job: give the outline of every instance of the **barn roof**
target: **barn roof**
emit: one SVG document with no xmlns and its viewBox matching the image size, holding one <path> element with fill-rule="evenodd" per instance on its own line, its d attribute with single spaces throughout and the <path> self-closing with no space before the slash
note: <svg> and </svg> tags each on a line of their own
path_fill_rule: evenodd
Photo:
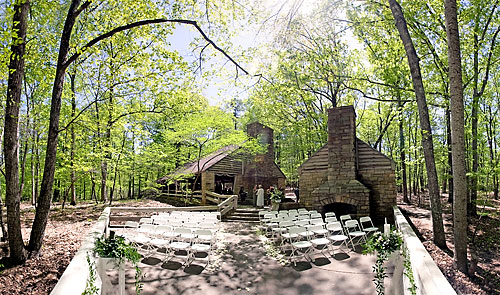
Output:
<svg viewBox="0 0 500 295">
<path fill-rule="evenodd" d="M 229 145 L 207 155 L 199 160 L 194 161 L 186 164 L 174 172 L 168 175 L 157 180 L 157 183 L 163 183 L 167 180 L 176 176 L 195 174 L 206 171 L 213 166 L 233 152 L 240 147 L 237 145 Z"/>
</svg>

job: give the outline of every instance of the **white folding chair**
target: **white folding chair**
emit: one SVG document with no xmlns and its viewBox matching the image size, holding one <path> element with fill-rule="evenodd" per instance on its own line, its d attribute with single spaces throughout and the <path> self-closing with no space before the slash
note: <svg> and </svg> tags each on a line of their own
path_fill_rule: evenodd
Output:
<svg viewBox="0 0 500 295">
<path fill-rule="evenodd" d="M 298 215 L 298 220 L 308 220 L 310 219 L 310 215 L 308 213 L 304 214 Z"/>
<path fill-rule="evenodd" d="M 153 219 L 149 218 L 143 217 L 145 218 L 140 218 L 139 223 L 140 224 L 152 224 L 152 220 Z"/>
<path fill-rule="evenodd" d="M 311 251 L 318 251 L 326 257 L 324 253 L 325 250 L 329 251 L 329 245 L 331 244 L 331 240 L 328 240 L 330 239 L 324 237 L 328 232 L 320 225 L 312 225 L 309 229 L 309 231 L 311 231 L 316 234 L 317 232 L 321 232 L 322 237 L 316 237 L 311 239 L 310 241 L 313 246 Z M 326 233 L 323 233 L 324 230 Z"/>
<path fill-rule="evenodd" d="M 210 262 L 210 258 L 212 249 L 213 235 L 211 231 L 207 229 L 199 229 L 194 231 L 195 237 L 191 246 L 190 256 L 191 254 L 191 261 L 187 263 L 189 265 L 192 261 L 197 260 L 201 260 L 202 259 L 207 261 L 207 266 Z M 206 253 L 206 257 L 198 257 L 195 255 L 199 253 Z"/>
<path fill-rule="evenodd" d="M 303 219 L 305 220 L 300 220 L 293 222 L 296 224 L 294 225 L 305 227 L 305 226 L 310 224 L 310 220 L 309 219 Z"/>
<path fill-rule="evenodd" d="M 314 235 L 319 237 L 320 236 L 324 237 L 325 236 L 328 234 L 328 230 L 325 229 L 325 225 L 320 218 L 315 220 L 311 220 L 311 225 L 309 228 L 314 234 Z"/>
<path fill-rule="evenodd" d="M 345 224 L 345 221 L 350 220 L 351 220 L 351 216 L 349 215 L 341 215 L 340 217 L 340 221 L 344 227 Z"/>
<path fill-rule="evenodd" d="M 150 224 L 140 224 L 140 225 L 137 231 L 146 235 L 154 235 L 155 229 L 156 229 L 156 225 Z"/>
<path fill-rule="evenodd" d="M 139 223 L 132 221 L 126 221 L 124 225 L 124 228 L 137 228 L 139 225 Z"/>
<path fill-rule="evenodd" d="M 273 234 L 276 233 L 280 240 L 280 243 L 282 246 L 283 242 L 283 237 L 282 235 L 288 231 L 288 228 L 293 226 L 295 224 L 291 221 L 285 220 L 279 222 L 279 227 L 277 228 L 273 228 Z"/>
<path fill-rule="evenodd" d="M 332 241 L 332 246 L 336 246 L 338 248 L 336 249 L 341 249 L 342 245 L 346 246 L 347 248 L 347 241 L 349 237 L 345 235 L 344 231 L 340 222 L 334 222 L 332 223 L 328 223 L 326 226 L 329 233 L 328 239 Z M 332 252 L 332 255 L 336 254 L 335 253 L 334 248 Z"/>
<path fill-rule="evenodd" d="M 315 218 L 317 219 L 312 219 L 310 220 L 310 224 L 319 225 L 323 226 L 324 228 L 325 224 L 322 218 Z"/>
<path fill-rule="evenodd" d="M 152 256 L 154 250 L 154 246 L 151 243 L 151 238 L 145 234 L 136 232 L 136 234 L 128 235 L 126 237 L 127 240 L 137 249 L 139 253 L 141 253 L 144 258 L 147 258 Z"/>
<path fill-rule="evenodd" d="M 161 226 L 162 230 L 162 236 L 168 240 L 171 241 L 175 240 L 176 237 L 180 236 L 180 233 L 175 232 L 173 227 L 169 225 L 165 225 L 167 226 Z"/>
<path fill-rule="evenodd" d="M 378 231 L 378 227 L 374 227 L 373 223 L 370 217 L 368 216 L 363 216 L 365 217 L 360 217 L 359 221 L 362 230 L 368 234 Z"/>
<path fill-rule="evenodd" d="M 334 216 L 330 217 L 326 217 L 325 219 L 325 221 L 328 225 L 328 223 L 336 222 L 338 221 L 336 217 Z"/>
<path fill-rule="evenodd" d="M 292 251 L 290 255 L 290 259 L 291 263 L 293 261 L 295 266 L 296 264 L 295 258 L 298 257 L 302 257 L 308 260 L 307 258 L 312 259 L 310 260 L 314 261 L 314 257 L 311 258 L 309 255 L 311 253 L 313 245 L 310 241 L 306 240 L 298 240 L 296 241 L 291 243 L 292 249 Z M 305 233 L 308 233 L 306 229 L 302 227 L 296 227 L 298 228 L 294 231 L 299 237 L 305 235 Z"/>
<path fill-rule="evenodd" d="M 292 226 L 288 228 L 287 232 L 283 233 L 282 236 L 282 242 L 281 249 L 283 252 L 285 248 L 289 245 L 291 246 L 292 243 L 297 241 L 299 237 L 299 232 L 303 230 L 298 226 Z"/>
<path fill-rule="evenodd" d="M 157 251 L 161 249 L 165 249 L 165 252 L 164 257 L 165 255 L 164 261 L 168 260 L 168 259 L 170 255 L 170 249 L 169 244 L 170 244 L 169 240 L 162 238 L 152 238 L 149 242 L 150 247 L 151 245 L 149 256 L 151 256 Z"/>
<path fill-rule="evenodd" d="M 322 217 L 320 213 L 316 212 L 312 212 L 311 214 L 310 212 L 310 218 L 313 219 L 318 219 L 318 218 L 322 219 Z"/>
<path fill-rule="evenodd" d="M 359 245 L 362 242 L 366 242 L 366 232 L 362 231 L 357 220 L 346 220 L 345 223 L 346 232 L 349 238 L 350 243 L 353 248 L 353 250 L 355 249 L 355 245 Z M 356 243 L 353 242 L 356 240 Z"/>
<path fill-rule="evenodd" d="M 262 223 L 265 214 L 267 214 L 267 211 L 260 211 L 258 212 L 259 220 L 262 226 L 263 221 Z"/>
<path fill-rule="evenodd" d="M 183 264 L 187 264 L 191 258 L 191 242 L 193 235 L 190 229 L 184 228 L 177 228 L 173 231 L 178 234 L 174 241 L 170 243 L 172 257 L 183 257 L 185 261 Z M 182 255 L 183 251 L 187 254 Z"/>
<path fill-rule="evenodd" d="M 333 212 L 328 212 L 326 213 L 325 214 L 325 218 L 332 217 L 336 217 L 335 213 Z"/>
<path fill-rule="evenodd" d="M 271 238 L 273 239 L 275 238 L 275 234 L 278 230 L 279 232 L 279 223 L 283 220 L 275 216 L 275 218 L 272 218 L 267 224 L 266 234 L 268 232 L 272 233 L 271 234 Z"/>
</svg>

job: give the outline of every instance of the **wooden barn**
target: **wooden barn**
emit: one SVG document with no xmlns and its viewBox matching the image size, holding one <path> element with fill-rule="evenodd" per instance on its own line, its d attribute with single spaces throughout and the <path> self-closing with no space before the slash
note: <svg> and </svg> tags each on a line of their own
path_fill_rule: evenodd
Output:
<svg viewBox="0 0 500 295">
<path fill-rule="evenodd" d="M 256 122 L 247 125 L 247 133 L 251 136 L 259 139 L 260 143 L 267 145 L 267 153 L 249 157 L 244 157 L 237 151 L 241 148 L 236 145 L 230 145 L 222 148 L 196 161 L 188 163 L 174 172 L 156 181 L 164 186 L 164 190 L 174 191 L 178 185 L 179 180 L 189 185 L 189 189 L 196 182 L 194 189 L 201 191 L 202 197 L 202 202 L 206 203 L 206 192 L 214 192 L 220 194 L 237 194 L 242 186 L 247 195 L 252 199 L 254 186 L 261 184 L 265 188 L 272 186 L 282 187 L 285 185 L 286 177 L 274 161 L 274 151 L 273 130 L 265 125 Z M 170 179 L 177 179 L 168 188 L 167 184 Z"/>
<path fill-rule="evenodd" d="M 300 202 L 307 208 L 317 210 L 324 213 L 332 211 L 337 215 L 350 214 L 354 216 L 365 216 L 370 215 L 375 221 L 381 221 L 385 218 L 393 220 L 392 206 L 396 204 L 395 165 L 393 161 L 361 140 L 356 137 L 354 108 L 350 106 L 333 108 L 328 110 L 328 142 L 299 167 Z"/>
</svg>

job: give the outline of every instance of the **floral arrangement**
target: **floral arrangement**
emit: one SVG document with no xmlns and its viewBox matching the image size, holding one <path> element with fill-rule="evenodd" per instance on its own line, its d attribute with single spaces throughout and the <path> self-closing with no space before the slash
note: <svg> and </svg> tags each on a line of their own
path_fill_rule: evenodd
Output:
<svg viewBox="0 0 500 295">
<path fill-rule="evenodd" d="M 136 294 L 140 294 L 142 288 L 141 279 L 142 272 L 138 265 L 141 257 L 136 248 L 126 242 L 124 237 L 118 235 L 114 235 L 114 232 L 111 232 L 110 236 L 107 238 L 103 236 L 96 239 L 94 249 L 93 248 L 94 253 L 100 257 L 105 258 L 112 258 L 117 259 L 120 264 L 126 261 L 131 262 L 134 266 L 136 271 L 135 278 Z"/>
<path fill-rule="evenodd" d="M 385 272 L 384 262 L 389 258 L 390 254 L 400 249 L 403 242 L 401 234 L 394 230 L 392 230 L 386 235 L 380 232 L 376 232 L 370 237 L 368 239 L 366 243 L 363 247 L 363 254 L 367 254 L 376 253 L 377 257 L 376 262 L 373 268 L 375 275 L 374 281 L 378 295 L 385 295 L 384 280 L 387 276 Z"/>
<path fill-rule="evenodd" d="M 272 202 L 277 202 L 281 201 L 284 197 L 284 192 L 278 189 L 275 189 L 271 191 L 270 198 Z"/>
<path fill-rule="evenodd" d="M 364 246 L 364 252 L 368 253 L 372 253 L 377 252 L 377 254 L 386 254 L 388 258 L 388 256 L 393 252 L 400 249 L 403 240 L 401 234 L 395 230 L 391 230 L 388 235 L 384 235 L 382 232 L 376 232 L 369 238 Z"/>
</svg>

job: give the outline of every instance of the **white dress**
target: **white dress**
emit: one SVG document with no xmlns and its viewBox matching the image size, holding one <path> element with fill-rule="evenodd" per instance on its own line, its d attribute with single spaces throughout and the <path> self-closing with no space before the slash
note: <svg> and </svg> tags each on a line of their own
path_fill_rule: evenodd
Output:
<svg viewBox="0 0 500 295">
<path fill-rule="evenodd" d="M 256 206 L 261 207 L 265 206 L 264 205 L 264 190 L 263 188 L 259 188 L 256 193 L 257 197 Z"/>
</svg>

